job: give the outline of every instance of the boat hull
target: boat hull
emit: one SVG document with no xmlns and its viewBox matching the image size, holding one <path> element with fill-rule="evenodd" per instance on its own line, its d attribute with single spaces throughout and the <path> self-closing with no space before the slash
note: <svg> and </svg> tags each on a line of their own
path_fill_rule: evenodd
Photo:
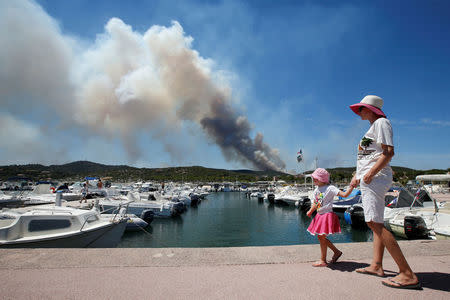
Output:
<svg viewBox="0 0 450 300">
<path fill-rule="evenodd" d="M 109 248 L 116 247 L 120 240 L 125 230 L 127 224 L 126 220 L 122 220 L 122 221 L 91 230 L 86 230 L 63 236 L 51 237 L 39 240 L 22 240 L 0 243 L 0 248 Z"/>
</svg>

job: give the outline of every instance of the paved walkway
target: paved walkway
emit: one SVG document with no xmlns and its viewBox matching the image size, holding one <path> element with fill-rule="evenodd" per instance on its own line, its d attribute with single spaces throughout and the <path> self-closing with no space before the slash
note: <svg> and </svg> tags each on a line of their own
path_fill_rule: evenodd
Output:
<svg viewBox="0 0 450 300">
<path fill-rule="evenodd" d="M 344 253 L 339 263 L 326 268 L 313 268 L 310 263 L 319 257 L 319 245 L 310 245 L 267 247 L 210 248 L 95 249 L 32 249 L 0 250 L 0 299 L 247 299 L 430 299 L 450 299 L 450 241 L 401 241 L 401 247 L 424 287 L 423 291 L 400 290 L 382 286 L 380 278 L 354 273 L 355 268 L 367 266 L 370 261 L 372 243 L 358 243 L 336 244 Z M 384 266 L 387 274 L 393 276 L 396 269 L 391 257 L 386 253 Z"/>
</svg>

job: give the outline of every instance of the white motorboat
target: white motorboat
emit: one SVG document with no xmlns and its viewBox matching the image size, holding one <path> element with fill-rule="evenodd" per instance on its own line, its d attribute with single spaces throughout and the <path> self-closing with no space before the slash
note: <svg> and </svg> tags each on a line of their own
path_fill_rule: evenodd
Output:
<svg viewBox="0 0 450 300">
<path fill-rule="evenodd" d="M 441 238 L 446 236 L 450 228 L 450 208 L 446 201 L 437 201 L 436 198 L 427 193 L 433 201 L 431 205 L 427 205 L 423 207 L 414 207 L 412 206 L 408 209 L 404 209 L 399 212 L 389 220 L 389 226 L 393 233 L 398 236 L 409 239 L 430 237 L 434 239 L 438 237 Z"/>
<path fill-rule="evenodd" d="M 260 191 L 255 191 L 249 194 L 250 198 L 264 199 L 264 193 Z"/>
<path fill-rule="evenodd" d="M 153 213 L 154 217 L 173 217 L 178 215 L 183 212 L 185 208 L 183 203 L 179 203 L 168 201 L 155 201 L 141 200 L 139 193 L 135 192 L 129 192 L 127 196 L 122 196 L 108 197 L 103 199 L 99 199 L 99 205 L 102 211 L 106 213 L 111 213 L 119 210 L 120 206 L 123 206 L 126 202 L 128 206 L 127 212 L 135 215 L 145 220 L 147 218 L 145 214 Z"/>
<path fill-rule="evenodd" d="M 124 214 L 123 216 L 127 218 L 127 224 L 125 230 L 126 231 L 139 231 L 149 225 L 153 219 L 153 214 L 149 214 L 145 221 L 135 215 L 131 214 Z M 101 218 L 108 220 L 113 220 L 116 216 L 116 214 L 100 214 Z"/>
<path fill-rule="evenodd" d="M 388 230 L 393 231 L 390 226 L 390 222 L 397 214 L 404 213 L 413 208 L 415 209 L 427 207 L 432 207 L 433 203 L 431 199 L 424 190 L 418 190 L 415 196 L 413 195 L 407 190 L 403 188 L 395 188 L 388 192 L 385 196 L 384 221 L 384 225 Z M 365 220 L 363 207 L 361 201 L 350 206 L 344 213 L 344 218 L 346 222 L 356 228 L 368 228 Z"/>
<path fill-rule="evenodd" d="M 292 205 L 298 207 L 302 205 L 304 199 L 309 198 L 310 191 L 306 190 L 307 189 L 302 188 L 287 186 L 276 192 L 274 194 L 274 202 L 283 204 Z"/>
<path fill-rule="evenodd" d="M 28 192 L 24 192 L 24 191 L 14 194 L 14 198 L 22 204 L 20 205 L 36 205 L 51 204 L 55 203 L 56 195 L 50 184 L 46 183 L 42 183 L 35 186 L 33 190 Z M 81 193 L 76 193 L 69 191 L 64 192 L 60 191 L 62 196 L 62 199 L 68 201 L 72 201 L 81 199 Z"/>
<path fill-rule="evenodd" d="M 400 212 L 393 217 L 389 222 L 390 229 L 398 236 L 409 238 L 415 238 L 427 236 L 434 238 L 449 238 L 450 224 L 450 208 L 448 203 L 450 200 L 450 173 L 445 174 L 435 174 L 419 175 L 415 179 L 423 185 L 423 189 L 432 200 L 434 204 L 420 208 L 412 208 Z"/>
<path fill-rule="evenodd" d="M 127 222 L 127 218 L 117 215 L 113 218 L 107 220 L 101 217 L 98 209 L 86 210 L 78 209 L 70 207 L 50 206 L 38 206 L 36 207 L 28 207 L 13 209 L 3 209 L 0 213 L 0 248 L 20 248 L 24 247 L 41 248 L 64 248 L 68 247 L 72 248 L 89 247 L 115 247 L 119 242 L 125 229 Z"/>
<path fill-rule="evenodd" d="M 9 194 L 6 194 L 2 191 L 0 191 L 0 208 L 7 207 L 17 207 L 22 205 L 24 203 L 23 202 L 20 196 L 23 192 L 22 191 L 18 192 L 14 192 Z"/>
</svg>

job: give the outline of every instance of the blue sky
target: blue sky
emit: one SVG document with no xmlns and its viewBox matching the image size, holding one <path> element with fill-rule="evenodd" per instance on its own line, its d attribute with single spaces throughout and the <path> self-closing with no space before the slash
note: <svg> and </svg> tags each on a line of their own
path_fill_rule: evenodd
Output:
<svg viewBox="0 0 450 300">
<path fill-rule="evenodd" d="M 93 67 L 100 61 L 106 61 L 101 70 L 123 66 L 125 62 L 115 66 L 114 62 L 139 52 L 150 31 L 156 36 L 177 32 L 178 41 L 186 48 L 195 65 L 208 80 L 202 89 L 212 86 L 213 93 L 223 95 L 235 115 L 244 116 L 250 125 L 249 135 L 252 145 L 257 144 L 255 135 L 262 133 L 266 154 L 281 160 L 277 167 L 298 171 L 312 168 L 316 156 L 320 167 L 355 166 L 356 145 L 368 127 L 367 121 L 362 121 L 347 107 L 368 94 L 380 95 L 385 101 L 383 109 L 393 124 L 396 155 L 391 164 L 418 169 L 450 168 L 449 110 L 450 88 L 450 1 L 126 1 L 21 1 L 0 0 L 0 44 L 9 46 L 0 51 L 0 64 L 10 66 L 0 71 L 2 139 L 0 150 L 0 164 L 32 163 L 57 164 L 80 160 L 87 160 L 109 164 L 128 164 L 143 167 L 157 167 L 189 165 L 231 169 L 256 167 L 237 151 L 219 146 L 221 142 L 202 127 L 203 109 L 209 102 L 198 101 L 195 111 L 188 115 L 178 111 L 187 102 L 150 103 L 116 117 L 122 110 L 111 112 L 99 104 L 120 94 L 124 87 L 114 86 L 107 92 L 90 89 L 94 81 L 84 80 L 99 75 L 99 68 Z M 168 69 L 160 60 L 176 46 L 165 44 L 165 52 L 130 64 L 139 64 L 139 73 L 147 68 Z M 138 95 L 152 93 L 168 94 L 157 85 L 163 78 L 145 77 L 156 79 Z M 177 96 L 194 93 L 198 96 L 199 88 L 177 82 Z M 121 70 L 116 82 L 127 82 L 124 93 L 139 80 L 129 82 L 129 72 Z M 296 164 L 296 153 L 301 148 L 304 153 L 304 164 Z M 137 43 L 133 49 L 121 38 L 125 35 Z M 110 49 L 114 37 L 124 45 L 116 41 L 113 58 Z M 124 100 L 120 98 L 115 106 L 122 105 Z M 174 85 L 169 78 L 165 87 Z M 190 75 L 183 74 L 188 82 Z"/>
</svg>

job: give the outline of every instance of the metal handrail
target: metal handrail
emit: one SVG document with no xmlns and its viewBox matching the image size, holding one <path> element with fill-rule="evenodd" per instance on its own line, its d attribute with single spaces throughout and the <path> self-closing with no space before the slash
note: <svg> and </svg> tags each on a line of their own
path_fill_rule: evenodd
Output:
<svg viewBox="0 0 450 300">
<path fill-rule="evenodd" d="M 63 211 L 58 213 L 62 213 L 72 215 L 72 212 L 67 211 Z M 34 211 L 30 213 L 33 215 L 37 214 L 40 212 L 38 211 Z M 53 211 L 50 212 L 52 213 L 50 214 L 55 215 L 55 212 Z"/>
<path fill-rule="evenodd" d="M 81 232 L 85 225 L 91 217 L 98 217 L 95 215 L 91 215 L 87 218 L 86 218 L 81 228 L 80 227 L 80 232 Z"/>
</svg>

